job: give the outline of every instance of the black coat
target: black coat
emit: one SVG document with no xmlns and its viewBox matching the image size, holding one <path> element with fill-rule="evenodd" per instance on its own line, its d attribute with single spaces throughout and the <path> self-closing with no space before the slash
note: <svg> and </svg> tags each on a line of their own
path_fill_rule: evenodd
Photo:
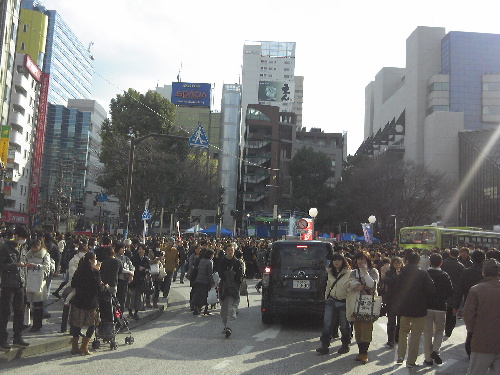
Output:
<svg viewBox="0 0 500 375">
<path fill-rule="evenodd" d="M 420 270 L 418 265 L 410 264 L 403 267 L 396 281 L 396 293 L 393 302 L 393 311 L 398 315 L 408 317 L 423 317 L 427 315 L 427 307 L 429 298 L 436 292 L 433 280 L 426 271 Z"/>
<path fill-rule="evenodd" d="M 1 276 L 0 287 L 5 288 L 13 288 L 18 289 L 23 287 L 25 283 L 25 270 L 18 267 L 17 264 L 21 262 L 21 252 L 18 248 L 18 244 L 13 239 L 0 244 L 0 274 Z"/>
<path fill-rule="evenodd" d="M 149 259 L 146 255 L 141 258 L 137 252 L 132 256 L 131 261 L 135 268 L 133 280 L 129 285 L 130 288 L 140 288 L 144 283 L 150 267 Z M 141 265 L 144 269 L 142 270 L 138 270 Z"/>
<path fill-rule="evenodd" d="M 87 310 L 91 310 L 98 307 L 98 298 L 101 287 L 101 280 L 99 271 L 85 264 L 81 264 L 75 272 L 71 282 L 71 287 L 76 289 L 76 294 L 71 300 L 71 304 L 80 309 Z"/>
<path fill-rule="evenodd" d="M 449 258 L 444 260 L 441 266 L 441 269 L 448 274 L 451 280 L 454 290 L 458 289 L 462 273 L 465 269 L 464 265 L 460 263 L 458 259 L 454 258 Z M 453 305 L 453 296 L 448 299 L 447 303 L 451 306 Z"/>
<path fill-rule="evenodd" d="M 454 299 L 454 308 L 459 309 L 462 299 L 466 300 L 469 292 L 470 288 L 480 282 L 483 278 L 482 267 L 483 269 L 483 263 L 479 264 L 475 264 L 471 267 L 467 268 L 463 271 L 459 282 L 455 290 Z"/>
<path fill-rule="evenodd" d="M 428 305 L 428 309 L 442 311 L 446 311 L 446 302 L 453 294 L 453 288 L 451 280 L 448 274 L 444 271 L 432 268 L 429 268 L 427 272 L 431 277 L 434 283 L 436 289 L 436 293 L 430 297 Z"/>
<path fill-rule="evenodd" d="M 385 292 L 382 296 L 383 301 L 386 305 L 388 310 L 391 311 L 396 293 L 396 283 L 398 276 L 395 268 L 391 267 L 385 274 L 385 278 L 382 280 L 385 285 Z"/>
</svg>

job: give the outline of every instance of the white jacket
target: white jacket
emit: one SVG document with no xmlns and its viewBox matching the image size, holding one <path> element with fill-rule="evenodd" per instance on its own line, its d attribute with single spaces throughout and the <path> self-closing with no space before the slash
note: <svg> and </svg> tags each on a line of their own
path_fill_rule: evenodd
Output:
<svg viewBox="0 0 500 375">
<path fill-rule="evenodd" d="M 69 280 L 68 284 L 71 285 L 72 278 L 74 274 L 78 267 L 80 259 L 82 259 L 85 255 L 87 253 L 81 252 L 80 251 L 76 253 L 71 260 L 70 260 L 68 269 L 69 275 Z"/>
</svg>

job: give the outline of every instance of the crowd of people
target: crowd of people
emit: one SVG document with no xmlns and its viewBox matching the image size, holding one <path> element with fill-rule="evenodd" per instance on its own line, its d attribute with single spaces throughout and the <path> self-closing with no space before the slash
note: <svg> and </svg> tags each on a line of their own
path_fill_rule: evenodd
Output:
<svg viewBox="0 0 500 375">
<path fill-rule="evenodd" d="M 182 285 L 187 279 L 191 288 L 189 304 L 193 315 L 211 315 L 211 294 L 215 293 L 219 302 L 224 336 L 230 337 L 232 330 L 227 324 L 236 319 L 240 300 L 240 291 L 245 279 L 260 279 L 272 240 L 266 239 L 237 238 L 233 239 L 156 237 L 123 239 L 105 234 L 89 238 L 70 234 L 30 232 L 25 226 L 17 226 L 13 231 L 5 230 L 0 247 L 0 350 L 11 349 L 6 325 L 13 309 L 13 346 L 25 347 L 29 345 L 23 338 L 22 331 L 39 332 L 42 328 L 43 318 L 48 316 L 47 305 L 51 295 L 64 301 L 61 331 L 66 332 L 68 323 L 72 341 L 71 354 L 90 354 L 88 346 L 99 322 L 98 297 L 104 287 L 112 293 L 131 319 L 139 319 L 139 311 L 158 306 L 160 295 L 168 306 L 171 284 L 178 279 Z M 332 338 L 340 336 L 339 354 L 349 353 L 353 338 L 358 347 L 357 362 L 366 363 L 373 336 L 373 321 L 362 319 L 353 314 L 358 295 L 382 295 L 382 314 L 387 315 L 387 348 L 397 347 L 397 363 L 416 368 L 420 341 L 423 335 L 424 367 L 443 363 L 440 350 L 443 339 L 451 336 L 457 320 L 463 318 L 466 326 L 465 350 L 470 359 L 469 374 L 483 374 L 486 368 L 500 368 L 500 335 L 490 335 L 500 331 L 500 250 L 470 246 L 448 249 L 399 249 L 393 245 L 369 245 L 332 242 L 334 250 L 333 257 L 327 261 L 328 282 L 325 292 L 325 312 L 318 354 L 329 354 Z M 61 276 L 63 280 L 56 290 L 51 289 L 52 279 Z M 31 326 L 27 321 L 25 314 L 30 314 Z M 261 282 L 255 288 L 260 292 Z"/>
<path fill-rule="evenodd" d="M 358 347 L 358 354 L 355 359 L 363 363 L 368 363 L 368 350 L 372 341 L 373 321 L 360 320 L 352 313 L 359 294 L 382 295 L 382 314 L 387 315 L 387 347 L 392 348 L 397 345 L 397 363 L 402 365 L 406 359 L 406 367 L 431 366 L 444 363 L 439 351 L 444 337 L 450 337 L 456 325 L 457 317 L 464 320 L 467 330 L 465 341 L 465 350 L 470 359 L 469 374 L 486 374 L 489 367 L 492 374 L 500 372 L 500 335 L 491 335 L 492 332 L 500 332 L 500 251 L 494 248 L 483 249 L 479 247 L 465 245 L 459 248 L 443 249 L 422 249 L 412 248 L 400 250 L 390 245 L 359 246 L 334 243 L 334 254 L 328 267 L 329 279 L 325 296 L 326 300 L 323 327 L 320 339 L 321 345 L 316 351 L 321 354 L 328 354 L 332 337 L 338 337 L 339 327 L 341 335 L 341 346 L 338 350 L 339 354 L 347 353 L 353 336 Z M 423 334 L 424 360 L 422 364 L 416 363 Z"/>
</svg>

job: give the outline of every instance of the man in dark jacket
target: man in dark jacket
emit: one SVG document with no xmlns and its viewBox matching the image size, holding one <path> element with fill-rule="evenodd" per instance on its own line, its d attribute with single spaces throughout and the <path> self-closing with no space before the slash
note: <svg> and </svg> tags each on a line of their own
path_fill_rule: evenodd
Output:
<svg viewBox="0 0 500 375">
<path fill-rule="evenodd" d="M 25 226 L 18 226 L 15 230 L 13 239 L 4 242 L 0 247 L 0 275 L 1 279 L 0 284 L 0 349 L 10 351 L 11 347 L 8 343 L 7 325 L 11 312 L 11 304 L 13 312 L 13 330 L 14 336 L 13 345 L 19 347 L 26 347 L 30 345 L 22 339 L 22 334 L 24 314 L 24 293 L 26 274 L 26 266 L 22 252 L 22 248 L 29 237 L 29 229 Z"/>
<path fill-rule="evenodd" d="M 61 259 L 59 248 L 57 244 L 54 240 L 50 232 L 46 232 L 44 235 L 44 239 L 45 247 L 49 254 L 51 259 L 55 262 L 55 269 L 54 274 L 50 273 L 46 279 L 46 287 L 47 293 L 44 304 L 43 313 L 43 318 L 50 318 L 50 314 L 48 312 L 48 307 L 47 309 L 50 293 L 52 278 L 57 275 L 60 268 L 60 257 Z"/>
<path fill-rule="evenodd" d="M 453 314 L 457 313 L 463 299 L 465 304 L 470 288 L 480 282 L 483 278 L 483 266 L 486 256 L 484 252 L 480 250 L 477 250 L 472 253 L 471 258 L 473 262 L 473 266 L 465 269 L 462 274 L 460 281 L 454 295 L 454 305 Z M 471 352 L 471 348 L 472 332 L 467 332 L 465 347 L 466 353 L 470 358 Z"/>
<path fill-rule="evenodd" d="M 448 274 L 452 282 L 454 290 L 457 290 L 459 285 L 462 273 L 465 268 L 463 264 L 459 262 L 458 258 L 459 256 L 459 250 L 456 248 L 452 248 L 450 251 L 449 258 L 443 261 L 441 269 Z M 448 299 L 447 304 L 445 327 L 445 336 L 450 337 L 454 328 L 456 324 L 456 316 L 453 312 L 454 303 L 453 296 Z"/>
<path fill-rule="evenodd" d="M 401 316 L 397 356 L 398 356 L 397 363 L 402 364 L 406 353 L 408 344 L 408 349 L 407 367 L 411 368 L 416 367 L 416 360 L 418 356 L 418 352 L 420 340 L 425 324 L 427 312 L 427 302 L 430 296 L 434 295 L 436 290 L 433 282 L 429 274 L 425 271 L 419 269 L 420 257 L 418 253 L 412 253 L 407 255 L 408 264 L 402 269 L 396 282 L 396 294 L 394 300 L 394 307 L 396 314 Z M 408 335 L 411 331 L 411 335 L 409 343 L 408 342 Z"/>
<path fill-rule="evenodd" d="M 104 250 L 102 255 L 106 257 L 101 264 L 100 271 L 101 279 L 103 283 L 109 286 L 109 289 L 113 295 L 116 295 L 119 276 L 123 270 L 123 265 L 121 260 L 116 258 L 113 248 L 109 247 Z"/>
<path fill-rule="evenodd" d="M 433 365 L 434 360 L 437 364 L 441 364 L 442 360 L 439 355 L 439 351 L 443 340 L 446 310 L 446 300 L 453 295 L 453 287 L 451 281 L 447 273 L 441 270 L 442 258 L 441 254 L 433 254 L 429 257 L 430 263 L 430 267 L 427 272 L 431 277 L 434 283 L 436 290 L 436 294 L 432 295 L 428 302 L 426 324 L 424 330 L 424 350 L 425 356 L 424 365 Z"/>
</svg>

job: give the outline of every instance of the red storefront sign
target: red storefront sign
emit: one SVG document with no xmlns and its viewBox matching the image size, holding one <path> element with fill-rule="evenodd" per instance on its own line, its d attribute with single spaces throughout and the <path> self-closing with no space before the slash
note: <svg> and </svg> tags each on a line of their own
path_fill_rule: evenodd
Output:
<svg viewBox="0 0 500 375">
<path fill-rule="evenodd" d="M 303 220 L 307 221 L 307 227 L 303 229 L 304 231 L 301 235 L 301 240 L 313 240 L 313 224 L 312 219 L 309 218 L 305 218 L 301 220 Z"/>
<path fill-rule="evenodd" d="M 42 72 L 29 55 L 26 54 L 24 57 L 24 65 L 29 72 L 32 77 L 38 82 L 40 82 Z"/>
<path fill-rule="evenodd" d="M 46 124 L 46 120 L 48 101 L 48 93 L 50 77 L 50 74 L 42 73 L 38 111 L 38 116 L 36 128 L 36 134 L 33 158 L 32 162 L 31 171 L 29 203 L 29 213 L 34 215 L 37 211 L 38 199 L 40 184 L 40 176 L 44 143 L 44 139 Z"/>
<path fill-rule="evenodd" d="M 27 214 L 10 211 L 3 211 L 2 216 L 0 219 L 0 222 L 6 222 L 11 223 L 28 225 L 29 221 L 28 215 Z"/>
</svg>

